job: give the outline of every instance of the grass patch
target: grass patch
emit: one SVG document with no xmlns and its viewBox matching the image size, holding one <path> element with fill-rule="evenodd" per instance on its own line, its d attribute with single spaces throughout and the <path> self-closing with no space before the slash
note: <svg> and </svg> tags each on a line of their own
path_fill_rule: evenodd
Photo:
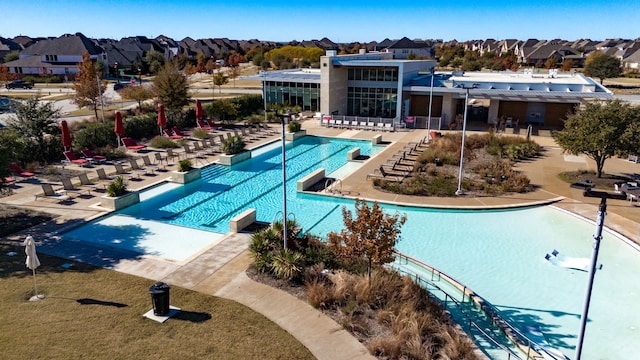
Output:
<svg viewBox="0 0 640 360">
<path fill-rule="evenodd" d="M 0 323 L 0 341 L 4 344 L 2 357 L 9 359 L 68 359 L 72 358 L 109 359 L 313 359 L 312 354 L 288 333 L 261 315 L 238 303 L 172 286 L 171 291 L 171 304 L 182 309 L 181 313 L 161 325 L 141 315 L 152 308 L 148 290 L 154 281 L 74 262 L 72 269 L 63 269 L 60 265 L 69 261 L 39 253 L 42 265 L 37 271 L 38 291 L 46 295 L 46 299 L 32 304 L 27 300 L 33 293 L 33 281 L 30 271 L 24 265 L 24 247 L 0 244 L 0 282 L 0 300 L 6 310 Z M 15 251 L 19 255 L 7 256 L 9 251 Z"/>
<path fill-rule="evenodd" d="M 54 218 L 55 216 L 47 213 L 24 209 L 16 207 L 0 204 L 0 238 L 31 227 L 40 223 L 48 221 Z"/>
<path fill-rule="evenodd" d="M 614 188 L 614 184 L 629 181 L 633 181 L 632 178 L 620 175 L 611 174 L 603 173 L 602 177 L 598 178 L 595 171 L 578 170 L 578 171 L 563 172 L 558 175 L 560 179 L 568 183 L 574 183 L 580 181 L 590 180 L 595 184 L 595 188 L 610 191 Z"/>
</svg>

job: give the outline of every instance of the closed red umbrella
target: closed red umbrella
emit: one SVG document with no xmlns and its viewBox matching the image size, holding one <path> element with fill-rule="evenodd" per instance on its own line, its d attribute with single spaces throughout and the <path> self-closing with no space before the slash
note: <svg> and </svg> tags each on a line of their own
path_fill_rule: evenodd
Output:
<svg viewBox="0 0 640 360">
<path fill-rule="evenodd" d="M 114 131 L 117 136 L 117 140 L 118 146 L 119 148 L 121 144 L 120 138 L 124 135 L 124 127 L 121 113 L 117 110 L 115 113 L 115 118 Z"/>
<path fill-rule="evenodd" d="M 62 143 L 65 151 L 67 151 L 72 145 L 71 135 L 66 120 L 62 120 L 61 122 L 62 134 Z"/>
<path fill-rule="evenodd" d="M 157 123 L 160 128 L 160 135 L 162 135 L 162 129 L 166 126 L 167 120 L 164 107 L 163 104 L 159 104 L 158 107 L 158 116 Z"/>
<path fill-rule="evenodd" d="M 202 106 L 202 105 L 199 99 L 196 99 L 196 118 L 201 120 L 204 116 L 204 112 Z"/>
</svg>

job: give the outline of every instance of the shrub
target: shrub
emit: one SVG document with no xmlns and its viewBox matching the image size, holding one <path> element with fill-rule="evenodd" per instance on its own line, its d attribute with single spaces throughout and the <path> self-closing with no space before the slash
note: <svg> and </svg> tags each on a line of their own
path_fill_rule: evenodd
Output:
<svg viewBox="0 0 640 360">
<path fill-rule="evenodd" d="M 208 131 L 206 131 L 206 130 L 199 128 L 192 130 L 192 136 L 199 139 L 207 139 L 210 137 Z"/>
<path fill-rule="evenodd" d="M 192 168 L 192 164 L 190 159 L 182 159 L 184 160 L 180 160 L 178 164 L 178 172 L 187 172 L 191 170 Z"/>
<path fill-rule="evenodd" d="M 300 131 L 302 126 L 301 127 L 301 123 L 297 121 L 293 121 L 289 123 L 287 127 L 288 132 L 290 132 L 292 133 Z"/>
<path fill-rule="evenodd" d="M 287 249 L 283 249 L 273 256 L 270 266 L 272 273 L 281 279 L 292 280 L 298 280 L 302 274 L 304 259 L 300 253 Z"/>
<path fill-rule="evenodd" d="M 117 140 L 113 130 L 113 122 L 92 122 L 90 123 L 82 124 L 83 128 L 74 131 L 73 144 L 75 149 L 79 150 L 85 148 L 94 149 L 104 147 L 108 145 L 117 146 L 116 140 Z"/>
<path fill-rule="evenodd" d="M 127 188 L 127 182 L 125 178 L 121 176 L 118 176 L 107 186 L 106 191 L 107 195 L 111 197 L 116 197 L 124 195 L 128 191 Z"/>
<path fill-rule="evenodd" d="M 130 137 L 137 139 L 147 139 L 152 137 L 159 133 L 159 129 L 157 125 L 157 114 L 147 114 L 145 115 L 134 116 L 128 117 L 124 120 L 125 136 Z"/>
<path fill-rule="evenodd" d="M 126 149 L 124 148 L 111 148 L 107 147 L 105 154 L 106 158 L 111 161 L 113 160 L 117 160 L 122 159 L 127 157 Z"/>
<path fill-rule="evenodd" d="M 152 147 L 161 149 L 172 148 L 177 148 L 180 146 L 176 142 L 169 138 L 165 136 L 156 136 L 151 140 L 150 145 Z"/>
<path fill-rule="evenodd" d="M 224 140 L 222 146 L 222 150 L 225 154 L 230 155 L 237 154 L 245 151 L 246 144 L 241 136 L 234 136 Z"/>
</svg>

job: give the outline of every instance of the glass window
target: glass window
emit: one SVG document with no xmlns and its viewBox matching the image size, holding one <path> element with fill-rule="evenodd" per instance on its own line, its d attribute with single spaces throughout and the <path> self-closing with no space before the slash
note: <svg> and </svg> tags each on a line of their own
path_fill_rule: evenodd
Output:
<svg viewBox="0 0 640 360">
<path fill-rule="evenodd" d="M 354 68 L 355 75 L 354 79 L 357 80 L 362 80 L 362 72 L 360 68 L 356 68 L 355 70 Z"/>
<path fill-rule="evenodd" d="M 362 80 L 367 81 L 371 80 L 370 79 L 370 69 L 365 69 L 367 68 L 363 69 L 362 70 Z"/>
<path fill-rule="evenodd" d="M 348 80 L 354 80 L 354 70 L 355 69 L 352 68 L 348 69 Z"/>
</svg>

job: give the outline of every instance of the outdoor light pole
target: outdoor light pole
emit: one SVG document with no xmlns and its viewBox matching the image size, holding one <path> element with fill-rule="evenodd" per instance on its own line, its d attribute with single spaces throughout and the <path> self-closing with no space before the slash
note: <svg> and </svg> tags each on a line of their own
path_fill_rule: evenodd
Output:
<svg viewBox="0 0 640 360">
<path fill-rule="evenodd" d="M 429 143 L 431 139 L 430 134 L 431 117 L 432 113 L 432 105 L 433 89 L 434 85 L 435 69 L 435 64 L 434 66 L 431 70 L 431 84 L 430 88 L 429 105 L 427 123 L 427 143 Z"/>
<path fill-rule="evenodd" d="M 469 90 L 477 87 L 477 84 L 473 84 L 470 88 L 462 84 L 461 87 L 466 90 L 465 95 L 464 111 L 463 120 L 462 137 L 460 161 L 458 183 L 458 187 L 454 195 L 463 195 L 464 193 L 461 188 L 461 183 L 463 172 L 464 151 L 465 137 L 467 119 Z"/>
<path fill-rule="evenodd" d="M 115 62 L 114 65 L 116 71 L 117 83 L 119 83 L 119 75 L 118 66 L 118 62 Z"/>
<path fill-rule="evenodd" d="M 267 117 L 267 108 L 266 89 L 266 84 L 265 75 L 264 71 L 261 71 L 262 85 L 263 99 L 264 113 L 265 119 L 265 124 L 266 124 L 268 120 Z"/>
<path fill-rule="evenodd" d="M 283 248 L 287 249 L 288 236 L 287 221 L 287 209 L 286 186 L 286 153 L 285 130 L 285 124 L 292 114 L 292 112 L 288 111 L 283 114 L 277 114 L 277 110 L 276 112 L 277 116 L 281 117 L 282 133 L 282 147 L 281 145 L 282 153 L 282 181 L 283 203 Z"/>
<path fill-rule="evenodd" d="M 598 211 L 598 215 L 596 224 L 597 228 L 594 237 L 592 256 L 589 271 L 589 277 L 585 300 L 583 309 L 580 320 L 580 330 L 576 347 L 575 360 L 580 360 L 588 316 L 588 314 L 590 303 L 598 256 L 604 223 L 604 219 L 606 214 L 606 200 L 607 198 L 606 193 L 602 193 L 602 196 Z"/>
</svg>

